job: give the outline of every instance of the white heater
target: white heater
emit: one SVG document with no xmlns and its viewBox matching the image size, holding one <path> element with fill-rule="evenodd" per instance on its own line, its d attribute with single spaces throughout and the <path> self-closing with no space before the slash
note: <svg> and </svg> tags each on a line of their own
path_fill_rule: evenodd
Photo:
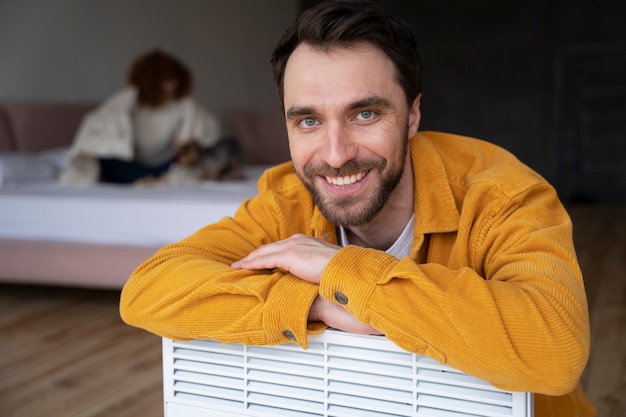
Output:
<svg viewBox="0 0 626 417">
<path fill-rule="evenodd" d="M 277 417 L 281 416 L 298 417 L 415 417 L 419 416 L 442 417 L 477 416 L 502 417 L 533 417 L 533 397 L 531 393 L 502 391 L 486 382 L 443 365 L 427 357 L 406 352 L 384 337 L 356 335 L 328 329 L 324 334 L 310 337 L 310 347 L 307 351 L 294 344 L 274 346 L 258 346 L 230 345 L 212 341 L 177 342 L 163 338 L 164 388 L 165 417 Z"/>
</svg>

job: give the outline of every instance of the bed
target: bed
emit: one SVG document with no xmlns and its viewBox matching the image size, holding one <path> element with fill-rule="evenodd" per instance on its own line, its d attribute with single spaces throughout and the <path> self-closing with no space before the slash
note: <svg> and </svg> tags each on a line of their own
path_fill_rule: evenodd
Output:
<svg viewBox="0 0 626 417">
<path fill-rule="evenodd" d="M 121 288 L 134 268 L 164 245 L 179 240 L 203 226 L 233 214 L 241 202 L 255 194 L 257 179 L 268 166 L 289 159 L 283 121 L 279 109 L 263 110 L 235 109 L 229 113 L 235 135 L 241 142 L 245 157 L 245 179 L 234 181 L 193 181 L 128 185 L 100 184 L 89 186 L 72 186 L 60 184 L 56 179 L 74 134 L 84 114 L 93 108 L 95 104 L 23 103 L 0 103 L 0 231 L 0 282 L 58 285 L 115 289 Z"/>
</svg>

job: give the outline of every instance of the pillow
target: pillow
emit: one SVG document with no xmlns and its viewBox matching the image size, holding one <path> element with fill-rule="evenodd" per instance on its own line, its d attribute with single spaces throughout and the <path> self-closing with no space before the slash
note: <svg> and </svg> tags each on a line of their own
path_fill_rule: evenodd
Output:
<svg viewBox="0 0 626 417">
<path fill-rule="evenodd" d="M 0 186 L 10 184 L 16 184 L 24 182 L 40 180 L 55 180 L 60 172 L 65 167 L 66 148 L 60 148 L 34 153 L 12 152 L 0 152 Z"/>
<path fill-rule="evenodd" d="M 245 163 L 252 165 L 272 165 L 285 162 L 290 160 L 289 146 L 284 114 L 280 108 L 272 108 L 255 110 L 251 109 L 235 108 L 229 112 L 230 121 L 236 138 L 242 146 Z"/>
</svg>

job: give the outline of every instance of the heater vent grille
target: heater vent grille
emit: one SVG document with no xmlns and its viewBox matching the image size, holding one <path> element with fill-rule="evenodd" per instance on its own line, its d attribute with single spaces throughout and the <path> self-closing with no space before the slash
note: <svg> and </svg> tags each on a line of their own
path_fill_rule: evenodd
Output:
<svg viewBox="0 0 626 417">
<path fill-rule="evenodd" d="M 486 382 L 452 369 L 424 356 L 415 355 L 402 350 L 384 337 L 355 335 L 331 330 L 311 338 L 309 350 L 303 350 L 295 344 L 266 347 L 221 344 L 213 341 L 176 342 L 164 338 L 164 385 L 166 417 L 242 416 L 261 417 L 278 416 L 301 417 L 323 416 L 328 417 L 394 417 L 407 416 L 456 417 L 462 416 L 517 417 L 532 417 L 532 395 L 498 390 Z"/>
</svg>

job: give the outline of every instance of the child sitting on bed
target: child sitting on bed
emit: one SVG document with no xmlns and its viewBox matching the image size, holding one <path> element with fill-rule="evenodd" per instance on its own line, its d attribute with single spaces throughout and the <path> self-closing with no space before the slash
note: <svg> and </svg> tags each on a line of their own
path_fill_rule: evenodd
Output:
<svg viewBox="0 0 626 417">
<path fill-rule="evenodd" d="M 69 152 L 68 169 L 61 175 L 61 181 L 67 183 L 91 183 L 99 181 L 121 183 L 132 183 L 142 179 L 161 177 L 168 171 L 180 148 L 191 142 L 196 142 L 201 148 L 210 147 L 219 141 L 220 131 L 218 120 L 190 97 L 192 86 L 192 75 L 187 66 L 173 56 L 155 49 L 137 58 L 131 66 L 128 76 L 128 87 L 116 93 L 87 115 L 82 122 Z"/>
</svg>

